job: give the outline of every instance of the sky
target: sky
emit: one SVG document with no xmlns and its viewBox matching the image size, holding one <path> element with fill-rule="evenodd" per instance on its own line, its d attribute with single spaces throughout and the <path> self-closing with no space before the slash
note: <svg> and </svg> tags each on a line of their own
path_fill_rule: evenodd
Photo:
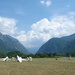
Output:
<svg viewBox="0 0 75 75">
<path fill-rule="evenodd" d="M 12 36 L 20 41 L 30 52 L 34 52 L 34 53 L 46 42 L 50 39 L 55 37 L 59 37 L 71 35 L 71 34 L 75 33 L 75 0 L 0 0 L 0 32 L 3 32 L 1 33 L 6 34 Z"/>
</svg>

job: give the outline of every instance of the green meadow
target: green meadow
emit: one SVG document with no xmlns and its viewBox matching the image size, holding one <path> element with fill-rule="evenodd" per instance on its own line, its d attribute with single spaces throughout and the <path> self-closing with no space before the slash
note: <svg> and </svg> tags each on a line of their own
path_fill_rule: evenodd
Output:
<svg viewBox="0 0 75 75">
<path fill-rule="evenodd" d="M 25 61 L 21 63 L 14 61 L 5 61 L 7 62 L 0 61 L 0 75 L 75 75 L 75 58 L 70 59 L 72 60 L 65 59 L 64 61 L 64 58 L 58 58 L 58 60 L 57 60 L 54 58 L 33 58 L 33 62 L 32 60 L 31 62 Z"/>
</svg>

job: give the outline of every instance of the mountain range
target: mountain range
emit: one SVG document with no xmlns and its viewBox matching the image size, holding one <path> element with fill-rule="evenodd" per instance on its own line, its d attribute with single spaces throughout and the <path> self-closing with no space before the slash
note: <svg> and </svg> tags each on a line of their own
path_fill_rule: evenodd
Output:
<svg viewBox="0 0 75 75">
<path fill-rule="evenodd" d="M 48 53 L 49 52 L 54 53 L 54 52 L 62 54 L 60 53 L 64 54 L 62 53 L 75 53 L 75 34 L 72 34 L 72 35 L 59 38 L 53 38 L 49 40 L 44 44 L 40 47 L 37 53 Z"/>
<path fill-rule="evenodd" d="M 0 53 L 7 53 L 13 51 L 19 51 L 25 54 L 29 54 L 30 53 L 18 40 L 8 35 L 3 35 L 0 31 Z"/>
<path fill-rule="evenodd" d="M 48 52 L 54 53 L 54 52 L 62 54 L 65 53 L 75 53 L 75 34 L 72 34 L 72 35 L 59 38 L 53 38 L 49 40 L 44 44 L 41 46 L 37 52 L 38 53 L 50 53 Z M 3 35 L 0 31 L 0 53 L 6 53 L 14 51 L 19 51 L 25 54 L 30 54 L 30 53 L 18 40 L 8 35 Z"/>
</svg>

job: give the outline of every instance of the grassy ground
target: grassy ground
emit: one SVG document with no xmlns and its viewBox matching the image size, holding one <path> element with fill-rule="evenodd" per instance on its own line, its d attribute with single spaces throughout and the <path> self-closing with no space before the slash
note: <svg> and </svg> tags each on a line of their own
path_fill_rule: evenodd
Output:
<svg viewBox="0 0 75 75">
<path fill-rule="evenodd" d="M 66 59 L 65 61 L 63 58 L 61 58 L 57 60 L 56 60 L 53 58 L 35 58 L 35 60 L 34 58 L 32 62 L 26 62 L 28 61 L 20 63 L 15 61 L 10 61 L 4 62 L 0 61 L 0 75 L 75 75 L 75 58 L 73 58 L 70 60 Z"/>
</svg>

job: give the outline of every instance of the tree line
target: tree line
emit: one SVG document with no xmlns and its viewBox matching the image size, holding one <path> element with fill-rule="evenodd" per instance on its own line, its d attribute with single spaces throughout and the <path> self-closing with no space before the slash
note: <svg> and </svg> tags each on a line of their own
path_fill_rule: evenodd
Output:
<svg viewBox="0 0 75 75">
<path fill-rule="evenodd" d="M 70 56 L 75 57 L 75 53 L 69 54 L 71 53 L 61 54 L 57 54 L 56 52 L 54 53 L 42 53 L 30 54 L 24 54 L 18 51 L 11 51 L 13 52 L 4 53 L 0 53 L 0 58 L 2 58 L 8 56 L 9 58 L 14 57 L 16 57 L 18 55 L 22 57 L 22 58 L 26 58 L 30 56 L 33 58 L 52 58 L 57 56 L 58 57 L 65 57 L 63 56 L 68 57 Z"/>
</svg>

